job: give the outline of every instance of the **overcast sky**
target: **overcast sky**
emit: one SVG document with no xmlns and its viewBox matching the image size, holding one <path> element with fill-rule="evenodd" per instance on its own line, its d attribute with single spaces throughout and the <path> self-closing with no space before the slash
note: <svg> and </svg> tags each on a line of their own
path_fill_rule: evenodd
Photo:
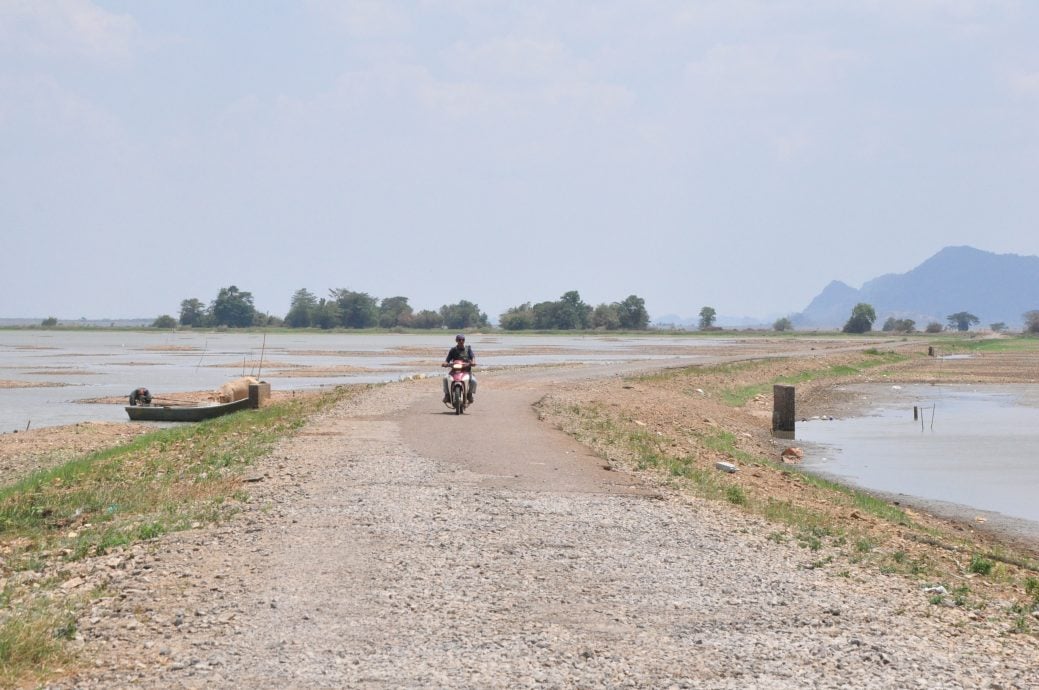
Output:
<svg viewBox="0 0 1039 690">
<path fill-rule="evenodd" d="M 801 310 L 833 278 L 856 286 L 881 274 L 908 271 L 947 245 L 967 245 L 999 253 L 1039 255 L 1039 3 L 1031 0 L 662 0 L 372 1 L 0 0 L 0 317 L 105 318 L 175 316 L 186 297 L 209 302 L 229 284 L 251 292 L 258 310 L 284 317 L 293 293 L 303 287 L 323 298 L 332 287 L 407 298 L 416 310 L 468 299 L 492 316 L 523 302 L 553 300 L 574 289 L 591 305 L 641 295 L 651 315 L 694 316 L 707 304 L 722 315 L 772 318 Z"/>
</svg>

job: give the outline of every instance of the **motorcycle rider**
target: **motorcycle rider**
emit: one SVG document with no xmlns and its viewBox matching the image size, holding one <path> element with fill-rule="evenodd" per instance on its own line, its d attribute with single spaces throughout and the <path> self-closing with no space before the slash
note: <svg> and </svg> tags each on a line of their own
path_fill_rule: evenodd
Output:
<svg viewBox="0 0 1039 690">
<path fill-rule="evenodd" d="M 476 359 L 471 347 L 465 344 L 465 338 L 464 334 L 457 334 L 455 338 L 456 345 L 448 351 L 445 362 L 441 365 L 448 368 L 454 360 L 462 360 L 468 363 L 471 367 L 476 365 Z M 474 402 L 474 396 L 477 384 L 476 379 L 470 369 L 470 378 L 467 398 L 467 402 L 471 404 Z M 443 388 L 444 392 L 443 403 L 450 403 L 449 389 L 450 373 L 443 378 Z"/>
</svg>

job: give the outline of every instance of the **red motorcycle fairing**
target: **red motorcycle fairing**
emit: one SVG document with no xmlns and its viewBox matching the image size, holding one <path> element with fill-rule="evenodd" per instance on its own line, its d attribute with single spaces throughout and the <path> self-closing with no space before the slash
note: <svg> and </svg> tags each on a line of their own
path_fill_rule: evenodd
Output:
<svg viewBox="0 0 1039 690">
<path fill-rule="evenodd" d="M 469 363 L 462 360 L 453 360 L 450 366 L 449 405 L 455 410 L 456 414 L 462 414 L 467 406 L 467 402 L 471 367 Z"/>
</svg>

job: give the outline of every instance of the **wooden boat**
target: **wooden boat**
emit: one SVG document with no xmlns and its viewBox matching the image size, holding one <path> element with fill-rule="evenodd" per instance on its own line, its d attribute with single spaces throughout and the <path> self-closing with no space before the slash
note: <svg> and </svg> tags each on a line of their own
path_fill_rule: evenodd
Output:
<svg viewBox="0 0 1039 690">
<path fill-rule="evenodd" d="M 126 406 L 125 409 L 131 420 L 138 421 L 190 422 L 197 422 L 217 417 L 241 410 L 248 409 L 254 406 L 248 397 L 234 402 L 219 404 L 174 406 L 148 405 Z"/>
</svg>

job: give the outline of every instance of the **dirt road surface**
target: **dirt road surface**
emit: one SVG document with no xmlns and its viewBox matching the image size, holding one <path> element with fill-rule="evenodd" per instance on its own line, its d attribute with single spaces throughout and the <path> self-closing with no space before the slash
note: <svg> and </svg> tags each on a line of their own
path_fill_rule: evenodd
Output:
<svg viewBox="0 0 1039 690">
<path fill-rule="evenodd" d="M 1032 637 L 998 635 L 981 623 L 967 625 L 969 611 L 931 606 L 918 586 L 896 577 L 837 574 L 812 567 L 813 552 L 769 537 L 773 527 L 721 505 L 682 497 L 647 480 L 608 469 L 582 446 L 540 421 L 531 406 L 553 380 L 589 374 L 564 367 L 537 375 L 484 373 L 476 406 L 459 418 L 441 404 L 438 379 L 382 386 L 325 414 L 257 467 L 249 485 L 253 498 L 245 512 L 229 523 L 169 536 L 156 543 L 142 544 L 99 563 L 117 595 L 101 600 L 81 626 L 82 654 L 96 665 L 53 688 L 458 688 L 1039 687 L 1039 657 Z"/>
</svg>

